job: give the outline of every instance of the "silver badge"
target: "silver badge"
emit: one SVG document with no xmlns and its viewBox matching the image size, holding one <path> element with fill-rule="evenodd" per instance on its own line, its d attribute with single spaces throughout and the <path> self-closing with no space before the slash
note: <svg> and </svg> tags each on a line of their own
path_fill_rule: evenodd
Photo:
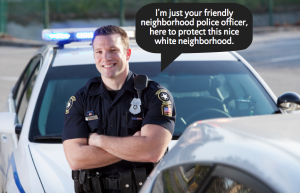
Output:
<svg viewBox="0 0 300 193">
<path fill-rule="evenodd" d="M 141 112 L 141 107 L 140 109 L 141 104 L 141 100 L 138 98 L 133 98 L 133 100 L 131 102 L 131 106 L 129 110 L 131 113 L 135 115 Z"/>
</svg>

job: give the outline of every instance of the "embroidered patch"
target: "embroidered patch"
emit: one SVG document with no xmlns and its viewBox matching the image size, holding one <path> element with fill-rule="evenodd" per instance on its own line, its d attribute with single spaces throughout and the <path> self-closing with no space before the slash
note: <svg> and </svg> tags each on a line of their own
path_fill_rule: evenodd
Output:
<svg viewBox="0 0 300 193">
<path fill-rule="evenodd" d="M 170 105 L 162 105 L 162 115 L 172 117 L 172 106 Z"/>
<path fill-rule="evenodd" d="M 171 104 L 170 97 L 167 91 L 168 90 L 161 89 L 157 91 L 155 95 L 158 95 L 158 97 L 163 103 L 163 105 Z"/>
<path fill-rule="evenodd" d="M 70 113 L 69 112 L 69 111 L 73 105 L 73 104 L 76 100 L 75 96 L 72 96 L 69 100 L 67 104 L 65 115 L 66 114 Z"/>
<path fill-rule="evenodd" d="M 170 97 L 167 90 L 161 89 L 156 92 L 156 95 L 158 95 L 158 97 L 162 102 L 161 111 L 162 109 L 162 115 L 172 117 L 172 108 L 171 104 Z"/>
</svg>

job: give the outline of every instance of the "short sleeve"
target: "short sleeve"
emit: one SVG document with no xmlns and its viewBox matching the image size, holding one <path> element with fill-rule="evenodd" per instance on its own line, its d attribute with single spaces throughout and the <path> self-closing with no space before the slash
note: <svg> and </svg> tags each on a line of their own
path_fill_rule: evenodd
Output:
<svg viewBox="0 0 300 193">
<path fill-rule="evenodd" d="M 64 141 L 69 139 L 80 138 L 88 138 L 90 131 L 89 132 L 89 127 L 86 121 L 85 120 L 84 109 L 82 97 L 81 97 L 77 94 L 76 94 L 70 98 L 67 104 L 64 120 L 64 126 L 62 134 L 62 140 Z"/>
<path fill-rule="evenodd" d="M 168 90 L 163 87 L 160 86 L 155 88 L 151 88 L 150 92 L 148 92 L 146 98 L 148 111 L 143 121 L 143 126 L 147 124 L 154 124 L 162 126 L 168 130 L 169 130 L 172 135 L 173 135 L 174 131 L 176 115 L 175 103 L 171 94 Z"/>
</svg>

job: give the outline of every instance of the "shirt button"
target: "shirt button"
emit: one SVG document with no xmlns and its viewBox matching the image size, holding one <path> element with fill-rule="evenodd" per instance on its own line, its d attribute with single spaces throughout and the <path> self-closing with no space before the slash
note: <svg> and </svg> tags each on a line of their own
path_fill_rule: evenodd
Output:
<svg viewBox="0 0 300 193">
<path fill-rule="evenodd" d="M 115 108 L 113 107 L 115 106 L 111 106 L 111 109 Z"/>
<path fill-rule="evenodd" d="M 110 126 L 113 127 L 113 125 Z"/>
</svg>

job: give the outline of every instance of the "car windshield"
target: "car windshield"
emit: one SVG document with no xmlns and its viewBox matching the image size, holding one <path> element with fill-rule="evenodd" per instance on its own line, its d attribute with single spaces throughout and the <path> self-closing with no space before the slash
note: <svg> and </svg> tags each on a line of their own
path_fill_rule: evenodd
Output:
<svg viewBox="0 0 300 193">
<path fill-rule="evenodd" d="M 175 61 L 162 72 L 160 72 L 160 62 L 152 62 L 130 63 L 130 70 L 137 74 L 146 74 L 150 79 L 155 81 L 168 89 L 173 96 L 177 112 L 174 136 L 179 136 L 189 124 L 199 120 L 226 117 L 234 117 L 272 114 L 278 111 L 275 103 L 251 72 L 240 61 Z M 93 63 L 89 65 L 81 65 L 50 67 L 42 87 L 35 109 L 29 136 L 29 141 L 34 141 L 34 137 L 61 135 L 63 127 L 65 109 L 70 96 L 74 95 L 80 88 L 84 86 L 89 79 L 95 76 L 101 76 Z"/>
</svg>

